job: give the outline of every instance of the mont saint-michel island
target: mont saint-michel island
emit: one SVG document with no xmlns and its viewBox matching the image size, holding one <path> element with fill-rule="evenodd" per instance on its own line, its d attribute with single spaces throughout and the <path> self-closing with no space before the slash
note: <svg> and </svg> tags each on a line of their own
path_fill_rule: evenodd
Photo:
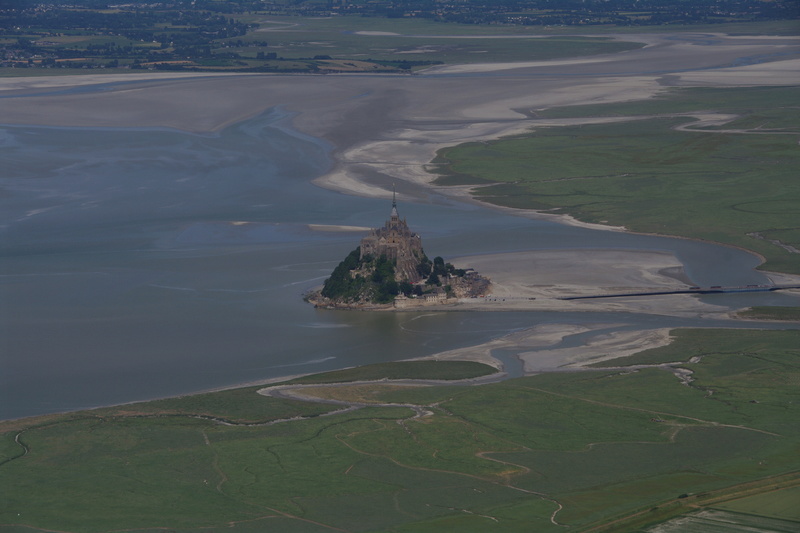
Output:
<svg viewBox="0 0 800 533">
<path fill-rule="evenodd" d="M 456 303 L 459 299 L 485 297 L 491 282 L 473 269 L 458 269 L 438 256 L 431 261 L 424 252 L 420 235 L 411 231 L 405 219 L 400 218 L 397 207 L 396 193 L 393 197 L 390 217 L 382 227 L 370 230 L 369 234 L 361 239 L 360 244 L 337 266 L 321 288 L 313 291 L 305 298 L 317 307 L 335 309 L 400 309 Z"/>
</svg>

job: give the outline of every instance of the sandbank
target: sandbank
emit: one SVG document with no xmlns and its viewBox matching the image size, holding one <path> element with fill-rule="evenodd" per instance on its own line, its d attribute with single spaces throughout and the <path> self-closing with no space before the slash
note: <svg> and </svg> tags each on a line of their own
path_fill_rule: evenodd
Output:
<svg viewBox="0 0 800 533">
<path fill-rule="evenodd" d="M 562 298 L 597 296 L 659 291 L 686 290 L 692 285 L 683 274 L 683 265 L 673 254 L 665 252 L 625 250 L 573 250 L 567 249 L 507 253 L 456 258 L 452 262 L 457 268 L 473 268 L 493 281 L 489 295 L 483 298 L 461 299 L 458 308 L 467 310 L 610 311 L 646 313 L 676 316 L 727 316 L 727 308 L 705 303 L 692 294 L 658 295 L 569 300 Z"/>
<path fill-rule="evenodd" d="M 330 232 L 352 232 L 363 233 L 368 232 L 371 228 L 360 226 L 336 225 L 331 225 L 309 224 L 308 228 L 313 231 Z"/>
<path fill-rule="evenodd" d="M 800 83 L 800 58 L 738 67 L 723 68 L 705 72 L 687 72 L 681 74 L 681 83 L 699 86 L 737 86 L 794 85 Z"/>
<path fill-rule="evenodd" d="M 524 374 L 578 370 L 590 364 L 634 354 L 649 349 L 667 345 L 671 342 L 670 328 L 663 328 L 628 331 L 607 331 L 613 328 L 618 328 L 625 325 L 615 323 L 579 324 L 543 324 L 504 336 L 480 345 L 452 350 L 421 359 L 438 360 L 463 360 L 479 362 L 492 366 L 502 371 L 507 370 L 504 363 L 496 356 L 497 350 L 506 350 L 515 353 L 514 357 L 521 361 Z M 563 347 L 559 346 L 569 336 L 597 332 L 580 346 Z"/>
<path fill-rule="evenodd" d="M 611 325 L 544 324 L 509 334 L 482 344 L 441 352 L 432 356 L 420 358 L 422 360 L 462 360 L 480 362 L 494 367 L 500 370 L 504 369 L 503 363 L 493 355 L 494 351 L 500 349 L 525 349 L 542 348 L 556 345 L 568 336 L 589 331 L 593 328 L 597 329 L 611 327 Z"/>
<path fill-rule="evenodd" d="M 494 382 L 510 374 L 508 356 L 504 356 L 505 362 L 496 356 L 498 351 L 510 351 L 522 367 L 521 375 L 528 375 L 547 372 L 570 372 L 586 370 L 588 365 L 637 353 L 645 350 L 667 345 L 672 341 L 669 328 L 663 328 L 628 331 L 607 331 L 626 325 L 617 323 L 597 323 L 584 325 L 564 324 L 542 324 L 475 346 L 446 351 L 416 360 L 459 361 L 470 361 L 479 362 L 496 368 L 500 373 L 478 378 L 453 382 L 429 380 L 395 380 L 365 381 L 325 384 L 301 384 L 289 385 L 273 384 L 257 391 L 261 395 L 304 401 L 321 401 L 356 408 L 375 404 L 375 393 L 411 387 L 438 385 L 482 384 Z M 570 336 L 595 332 L 582 346 L 564 347 L 559 346 Z"/>
<path fill-rule="evenodd" d="M 600 56 L 575 59 L 569 59 L 542 61 L 513 62 L 458 65 L 449 65 L 432 67 L 427 70 L 427 74 L 458 74 L 488 72 L 495 72 L 499 71 L 535 67 L 568 66 L 612 61 L 610 57 Z"/>
<path fill-rule="evenodd" d="M 94 74 L 59 76 L 9 77 L 0 77 L 0 91 L 27 91 L 37 89 L 46 89 L 62 87 L 77 87 L 111 83 L 192 78 L 220 76 L 230 76 L 225 73 L 201 72 L 175 72 L 171 73 L 161 72 L 135 72 L 120 74 Z"/>
<path fill-rule="evenodd" d="M 371 31 L 364 30 L 360 31 L 353 32 L 357 35 L 372 36 L 397 36 L 402 35 L 394 32 L 382 31 Z"/>
<path fill-rule="evenodd" d="M 517 355 L 522 360 L 525 373 L 532 373 L 552 371 L 581 369 L 591 364 L 627 356 L 635 354 L 645 350 L 668 345 L 672 340 L 669 327 L 656 329 L 635 331 L 616 331 L 608 333 L 600 333 L 590 338 L 581 346 L 522 352 Z"/>
</svg>

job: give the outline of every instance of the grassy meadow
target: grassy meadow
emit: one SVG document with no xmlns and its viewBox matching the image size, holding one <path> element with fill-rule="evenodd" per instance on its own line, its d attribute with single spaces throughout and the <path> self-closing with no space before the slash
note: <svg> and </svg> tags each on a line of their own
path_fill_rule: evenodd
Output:
<svg viewBox="0 0 800 533">
<path fill-rule="evenodd" d="M 373 406 L 340 413 L 341 406 L 286 400 L 259 395 L 251 388 L 0 423 L 0 531 L 169 531 L 394 532 L 634 531 L 691 509 L 716 507 L 800 523 L 791 506 L 779 504 L 794 495 L 800 482 L 797 459 L 800 427 L 786 422 L 800 417 L 796 396 L 800 332 L 692 330 L 676 332 L 676 343 L 632 357 L 624 363 L 671 361 L 693 373 L 687 386 L 667 369 L 653 367 L 636 371 L 603 368 L 581 373 L 546 374 L 479 386 L 398 387 L 378 382 L 370 385 Z M 340 382 L 342 378 L 370 379 L 419 377 L 426 362 L 409 364 L 373 365 L 352 375 L 322 375 L 319 383 Z M 436 362 L 439 377 L 472 377 L 494 371 L 482 365 Z M 389 404 L 423 405 L 431 414 L 419 418 L 412 409 Z M 761 494 L 782 494 L 778 502 Z"/>
<path fill-rule="evenodd" d="M 742 318 L 748 319 L 765 320 L 792 321 L 800 321 L 800 307 L 787 307 L 765 306 L 757 306 L 752 308 L 738 312 L 737 315 Z"/>
<path fill-rule="evenodd" d="M 554 59 L 623 51 L 643 47 L 642 43 L 617 41 L 607 37 L 537 34 L 530 30 L 513 27 L 447 24 L 424 20 L 368 18 L 351 16 L 322 19 L 296 18 L 271 18 L 267 21 L 260 21 L 262 27 L 243 38 L 244 42 L 268 40 L 270 46 L 264 49 L 284 57 L 313 57 L 317 55 L 328 55 L 334 58 L 388 60 L 430 61 L 454 64 Z M 476 39 L 475 36 L 496 37 Z"/>
<path fill-rule="evenodd" d="M 765 269 L 800 274 L 797 251 L 800 247 L 800 183 L 796 178 L 796 169 L 800 167 L 800 152 L 797 148 L 799 113 L 796 103 L 796 88 L 671 89 L 656 99 L 621 104 L 582 106 L 530 111 L 543 118 L 607 117 L 628 119 L 621 122 L 589 125 L 538 128 L 529 135 L 485 143 L 471 143 L 443 150 L 437 159 L 440 184 L 477 184 L 473 194 L 481 200 L 509 207 L 566 213 L 584 221 L 626 227 L 634 231 L 685 236 L 745 247 L 766 257 Z M 735 115 L 730 123 L 692 128 L 693 115 L 706 113 Z"/>
<path fill-rule="evenodd" d="M 287 383 L 299 384 L 312 383 L 336 383 L 369 380 L 398 379 L 451 380 L 471 379 L 489 375 L 496 372 L 494 368 L 484 364 L 470 361 L 450 361 L 422 360 L 420 361 L 394 362 L 369 365 L 304 376 L 293 379 Z"/>
<path fill-rule="evenodd" d="M 769 517 L 800 522 L 800 510 L 796 504 L 800 499 L 800 486 L 776 491 L 768 494 L 758 494 L 715 505 L 717 509 L 759 516 Z"/>
</svg>

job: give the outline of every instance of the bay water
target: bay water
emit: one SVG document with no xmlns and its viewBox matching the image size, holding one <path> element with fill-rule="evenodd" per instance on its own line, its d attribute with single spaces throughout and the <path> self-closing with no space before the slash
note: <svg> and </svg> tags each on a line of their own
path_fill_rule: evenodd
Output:
<svg viewBox="0 0 800 533">
<path fill-rule="evenodd" d="M 390 213 L 391 201 L 350 196 L 318 188 L 311 181 L 331 168 L 330 146 L 287 128 L 288 115 L 276 109 L 210 135 L 164 129 L 0 126 L 0 420 L 191 393 L 284 376 L 415 357 L 478 343 L 540 323 L 625 323 L 625 328 L 734 325 L 729 321 L 612 313 L 470 312 L 434 311 L 396 313 L 318 311 L 302 300 L 303 293 L 318 285 L 360 240 L 362 233 L 312 230 L 309 225 L 381 226 Z M 561 248 L 607 248 L 672 251 L 686 264 L 686 273 L 697 285 L 741 285 L 767 283 L 766 276 L 754 270 L 759 259 L 741 250 L 687 240 L 590 230 L 530 219 L 418 191 L 419 200 L 398 206 L 431 257 Z M 792 302 L 778 293 L 730 295 L 730 306 Z"/>
</svg>

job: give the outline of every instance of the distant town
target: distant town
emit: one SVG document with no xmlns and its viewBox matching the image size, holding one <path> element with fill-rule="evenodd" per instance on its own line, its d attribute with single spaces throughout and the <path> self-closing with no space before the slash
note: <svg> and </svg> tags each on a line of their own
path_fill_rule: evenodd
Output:
<svg viewBox="0 0 800 533">
<path fill-rule="evenodd" d="M 270 9 L 298 14 L 320 16 L 338 14 L 390 17 L 415 17 L 432 19 L 443 22 L 475 24 L 560 25 L 589 25 L 604 24 L 627 25 L 648 25 L 726 22 L 732 20 L 770 20 L 797 16 L 798 8 L 796 3 L 784 0 L 769 2 L 746 0 L 699 0 L 687 3 L 670 0 L 455 0 L 448 1 L 428 0 L 365 1 L 331 0 L 324 2 L 261 2 L 244 0 L 227 2 L 229 5 L 250 6 L 257 9 L 259 4 Z"/>
<path fill-rule="evenodd" d="M 306 55 L 273 44 L 261 30 L 266 17 L 326 17 L 349 16 L 425 20 L 443 23 L 507 25 L 534 27 L 639 26 L 701 24 L 800 18 L 798 3 L 788 0 L 763 1 L 755 0 L 699 0 L 690 4 L 665 0 L 612 0 L 608 1 L 514 0 L 445 2 L 429 0 L 368 1 L 364 0 L 290 1 L 224 0 L 130 0 L 123 2 L 108 0 L 74 0 L 58 3 L 35 0 L 0 0 L 0 69 L 134 69 L 180 71 L 299 72 L 315 73 L 357 72 L 406 73 L 439 62 L 424 59 L 332 56 L 323 50 Z"/>
</svg>

